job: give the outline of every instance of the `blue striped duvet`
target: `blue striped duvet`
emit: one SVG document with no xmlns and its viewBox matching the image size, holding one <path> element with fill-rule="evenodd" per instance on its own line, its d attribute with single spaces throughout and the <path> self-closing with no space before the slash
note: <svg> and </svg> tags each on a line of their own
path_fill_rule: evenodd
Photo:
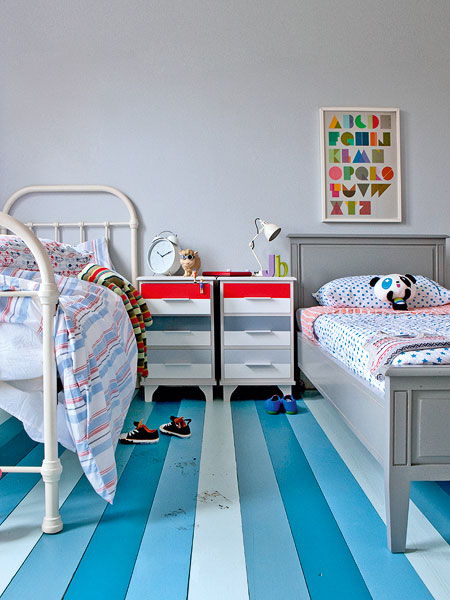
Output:
<svg viewBox="0 0 450 600">
<path fill-rule="evenodd" d="M 97 493 L 107 501 L 112 502 L 116 490 L 117 476 L 114 452 L 136 384 L 137 348 L 132 326 L 120 297 L 104 287 L 73 278 L 56 275 L 55 279 L 61 294 L 55 323 L 55 347 L 58 372 L 64 387 L 65 419 L 84 472 Z M 0 302 L 0 322 L 22 323 L 40 333 L 42 325 L 40 307 L 37 299 L 19 297 L 13 298 L 1 297 Z M 0 269 L 0 290 L 35 289 L 39 286 L 39 272 L 5 269 Z"/>
</svg>

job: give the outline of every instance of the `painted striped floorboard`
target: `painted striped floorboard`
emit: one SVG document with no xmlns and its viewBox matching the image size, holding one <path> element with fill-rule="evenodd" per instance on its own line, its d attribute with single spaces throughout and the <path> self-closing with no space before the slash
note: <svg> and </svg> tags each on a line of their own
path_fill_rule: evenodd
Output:
<svg viewBox="0 0 450 600">
<path fill-rule="evenodd" d="M 409 553 L 394 556 L 387 550 L 383 498 L 383 481 L 380 467 L 318 393 L 309 393 L 299 404 L 298 415 L 267 415 L 262 402 L 238 401 L 230 403 L 193 401 L 145 403 L 138 398 L 132 402 L 124 429 L 132 429 L 134 420 L 143 419 L 151 427 L 157 427 L 175 413 L 192 419 L 192 437 L 186 440 L 161 435 L 159 444 L 144 447 L 119 445 L 116 454 L 119 480 L 115 504 L 110 506 L 93 492 L 72 452 L 60 451 L 64 469 L 61 485 L 61 512 L 65 527 L 63 533 L 49 537 L 40 533 L 42 513 L 42 484 L 36 475 L 8 475 L 0 480 L 0 598 L 4 599 L 31 598 L 41 600 L 107 598 L 132 600 L 163 597 L 172 600 L 229 600 L 376 599 L 415 600 L 432 598 L 447 600 L 450 596 L 450 483 L 419 482 L 412 485 L 408 541 Z M 29 442 L 17 421 L 0 412 L 0 465 L 5 455 L 19 464 L 38 464 L 42 457 L 42 445 Z"/>
</svg>

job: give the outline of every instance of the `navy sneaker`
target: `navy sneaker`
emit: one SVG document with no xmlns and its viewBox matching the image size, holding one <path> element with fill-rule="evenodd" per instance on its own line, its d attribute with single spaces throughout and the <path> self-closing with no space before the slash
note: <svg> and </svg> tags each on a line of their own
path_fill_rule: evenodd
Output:
<svg viewBox="0 0 450 600">
<path fill-rule="evenodd" d="M 293 399 L 291 395 L 285 395 L 282 400 L 283 406 L 286 413 L 287 414 L 296 414 L 297 412 L 297 405 L 295 399 Z"/>
<path fill-rule="evenodd" d="M 150 429 L 144 424 L 140 421 L 141 422 L 134 421 L 135 429 L 126 433 L 121 434 L 119 439 L 120 443 L 125 444 L 148 444 L 157 443 L 159 440 L 159 434 L 157 429 Z"/>
<path fill-rule="evenodd" d="M 182 438 L 188 438 L 191 434 L 189 424 L 191 421 L 191 419 L 180 417 L 170 416 L 171 422 L 161 425 L 159 429 L 162 433 Z"/>
<path fill-rule="evenodd" d="M 270 414 L 276 414 L 280 411 L 281 405 L 281 400 L 279 396 L 275 395 L 272 396 L 272 397 L 266 400 L 264 404 L 266 411 Z"/>
</svg>

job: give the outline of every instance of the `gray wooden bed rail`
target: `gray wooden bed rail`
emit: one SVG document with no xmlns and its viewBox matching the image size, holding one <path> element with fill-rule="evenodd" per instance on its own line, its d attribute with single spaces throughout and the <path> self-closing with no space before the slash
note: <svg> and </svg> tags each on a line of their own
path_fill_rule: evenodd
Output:
<svg viewBox="0 0 450 600">
<path fill-rule="evenodd" d="M 337 409 L 353 431 L 384 468 L 387 536 L 389 550 L 393 552 L 405 552 L 410 488 L 410 481 L 427 480 L 435 481 L 450 480 L 450 366 L 433 365 L 384 367 L 385 391 L 383 396 L 329 354 L 297 332 L 297 357 L 299 368 L 313 384 Z M 317 305 L 310 294 L 331 279 L 351 275 L 383 274 L 393 272 L 422 274 L 445 285 L 445 246 L 447 236 L 417 235 L 384 236 L 378 235 L 340 236 L 290 234 L 292 275 L 297 276 L 296 308 Z"/>
</svg>

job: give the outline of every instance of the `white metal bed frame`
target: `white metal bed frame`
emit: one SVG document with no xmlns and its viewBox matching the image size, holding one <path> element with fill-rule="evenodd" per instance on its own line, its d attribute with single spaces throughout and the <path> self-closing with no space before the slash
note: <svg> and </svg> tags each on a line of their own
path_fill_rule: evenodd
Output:
<svg viewBox="0 0 450 600">
<path fill-rule="evenodd" d="M 138 221 L 135 208 L 132 202 L 124 193 L 113 187 L 104 185 L 38 185 L 24 187 L 15 192 L 7 201 L 0 215 L 0 228 L 2 232 L 11 231 L 22 238 L 28 246 L 36 259 L 42 281 L 38 291 L 21 290 L 0 292 L 0 296 L 18 297 L 38 297 L 42 306 L 43 320 L 43 404 L 44 426 L 44 458 L 41 466 L 4 466 L 0 467 L 4 473 L 40 473 L 44 482 L 45 512 L 42 524 L 42 531 L 50 535 L 62 531 L 63 525 L 59 510 L 59 482 L 62 471 L 62 466 L 58 456 L 57 418 L 57 374 L 53 334 L 55 317 L 59 295 L 59 291 L 55 283 L 54 274 L 47 252 L 31 229 L 33 227 L 54 226 L 55 238 L 58 242 L 60 229 L 64 227 L 78 227 L 80 231 L 80 242 L 85 241 L 85 228 L 92 226 L 104 226 L 105 236 L 108 240 L 110 227 L 129 226 L 131 235 L 131 281 L 136 286 L 138 270 L 137 237 Z M 38 193 L 107 193 L 118 197 L 128 209 L 130 217 L 129 222 L 82 222 L 22 223 L 8 214 L 15 202 L 23 196 Z"/>
<path fill-rule="evenodd" d="M 116 188 L 105 185 L 77 185 L 36 185 L 23 187 L 11 195 L 2 209 L 4 213 L 9 214 L 13 206 L 18 200 L 24 196 L 32 194 L 73 193 L 83 194 L 85 193 L 92 194 L 105 193 L 113 195 L 120 199 L 124 203 L 128 210 L 130 218 L 129 221 L 118 221 L 90 222 L 86 221 L 72 222 L 27 222 L 26 225 L 31 229 L 38 227 L 53 227 L 55 241 L 59 241 L 61 228 L 78 228 L 80 233 L 80 242 L 84 242 L 86 238 L 86 227 L 103 227 L 105 230 L 105 236 L 108 241 L 110 237 L 110 229 L 113 227 L 129 227 L 131 235 L 131 281 L 135 287 L 137 287 L 138 265 L 137 232 L 139 223 L 134 205 L 130 198 Z"/>
</svg>

